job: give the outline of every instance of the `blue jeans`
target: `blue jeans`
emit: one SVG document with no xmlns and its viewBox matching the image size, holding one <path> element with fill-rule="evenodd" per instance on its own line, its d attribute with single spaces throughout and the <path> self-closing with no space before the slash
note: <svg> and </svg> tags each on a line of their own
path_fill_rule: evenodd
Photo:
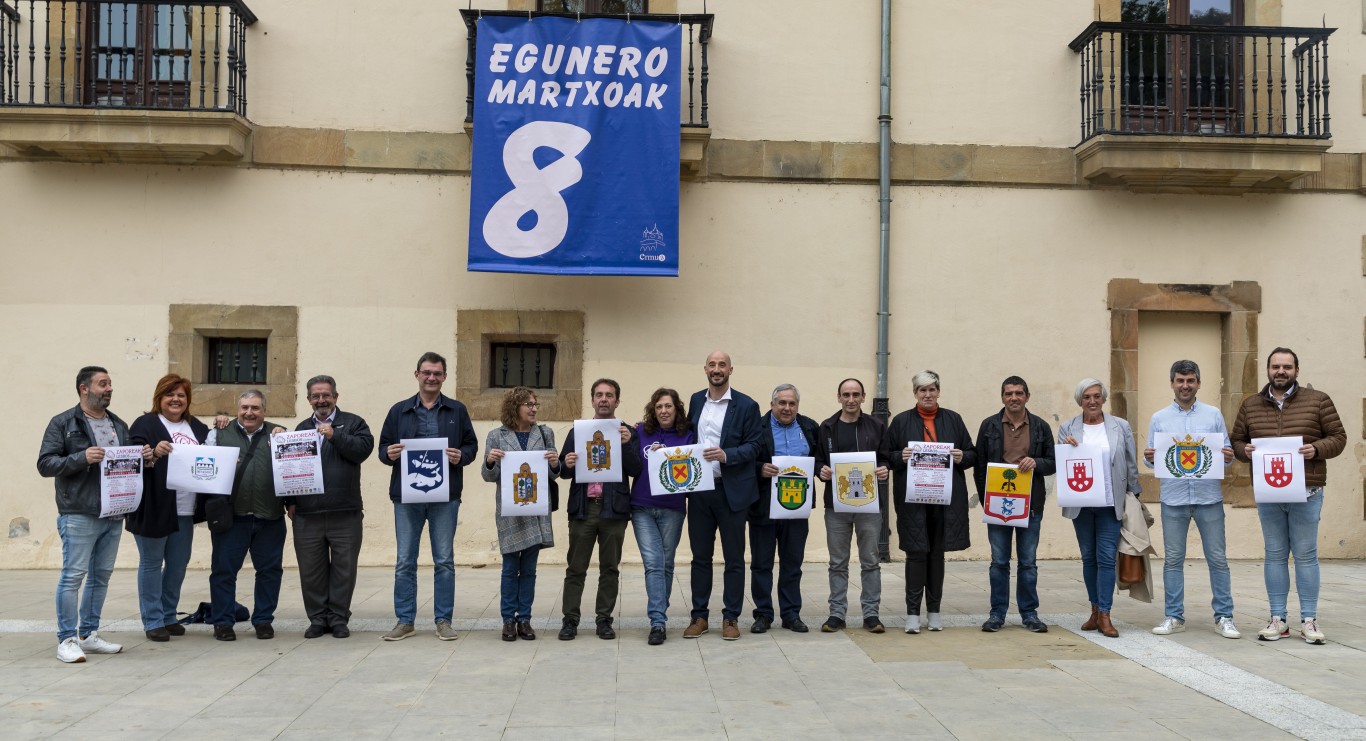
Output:
<svg viewBox="0 0 1366 741">
<path fill-rule="evenodd" d="M 1222 502 L 1202 505 L 1162 505 L 1161 514 L 1163 527 L 1165 616 L 1184 621 L 1184 571 L 1189 523 L 1194 519 L 1200 535 L 1210 574 L 1214 619 L 1232 616 L 1234 606 L 1231 594 L 1231 579 L 1226 555 L 1225 514 Z"/>
<path fill-rule="evenodd" d="M 148 631 L 178 622 L 177 610 L 181 589 L 193 542 L 193 516 L 177 516 L 178 530 L 164 537 L 152 538 L 133 535 L 140 555 L 138 577 L 139 606 L 144 629 Z"/>
<path fill-rule="evenodd" d="M 1097 606 L 1100 611 L 1109 612 L 1112 607 L 1116 578 L 1116 564 L 1121 523 L 1114 515 L 1115 509 L 1109 505 L 1097 507 L 1081 507 L 1078 515 L 1073 521 L 1083 564 L 1083 577 L 1089 601 Z"/>
<path fill-rule="evenodd" d="M 1041 533 L 1042 511 L 1035 511 L 1030 514 L 1028 527 L 1020 528 L 1002 525 L 987 524 L 988 536 L 991 549 L 991 563 L 989 569 L 990 595 L 990 615 L 1004 620 L 1009 608 L 1011 543 L 1014 538 L 1018 567 L 1016 597 L 1017 608 L 1022 620 L 1037 619 L 1039 600 L 1037 589 L 1037 574 L 1036 555 Z"/>
<path fill-rule="evenodd" d="M 503 554 L 502 560 L 500 612 L 504 622 L 529 622 L 534 598 L 537 564 L 541 545 L 534 545 L 520 551 Z"/>
<path fill-rule="evenodd" d="M 1272 616 L 1287 618 L 1287 601 L 1289 589 L 1288 555 L 1293 553 L 1295 561 L 1295 582 L 1300 604 L 1300 616 L 1302 620 L 1317 616 L 1317 605 L 1320 588 L 1320 575 L 1317 551 L 1318 526 L 1324 494 L 1324 487 L 1310 487 L 1308 500 L 1303 503 L 1258 504 L 1257 509 L 1263 532 L 1265 548 L 1264 576 Z"/>
<path fill-rule="evenodd" d="M 394 510 L 397 550 L 394 587 L 394 608 L 398 623 L 414 624 L 417 604 L 417 557 L 424 524 L 428 524 L 432 559 L 434 563 L 433 592 L 434 622 L 450 622 L 453 614 L 455 584 L 453 543 L 458 519 L 459 500 L 446 503 L 394 503 Z"/>
<path fill-rule="evenodd" d="M 123 524 L 122 518 L 102 519 L 92 515 L 64 514 L 57 517 L 57 528 L 62 544 L 63 561 L 56 594 L 56 606 L 59 642 L 77 635 L 79 616 L 79 637 L 85 637 L 99 629 L 101 611 L 108 589 L 108 584 L 115 562 Z"/>
<path fill-rule="evenodd" d="M 232 626 L 235 622 L 237 576 L 249 552 L 255 573 L 254 594 L 254 605 L 250 620 L 253 625 L 269 624 L 273 622 L 281 585 L 283 550 L 287 532 L 284 517 L 273 520 L 258 518 L 252 515 L 236 515 L 231 529 L 225 532 L 211 534 L 212 548 L 210 586 L 212 605 L 211 623 L 216 626 Z"/>
<path fill-rule="evenodd" d="M 665 508 L 643 507 L 632 507 L 632 526 L 644 566 L 647 601 L 647 613 L 652 628 L 666 626 L 671 591 L 673 586 L 676 549 L 680 541 L 685 518 L 685 512 Z"/>
</svg>

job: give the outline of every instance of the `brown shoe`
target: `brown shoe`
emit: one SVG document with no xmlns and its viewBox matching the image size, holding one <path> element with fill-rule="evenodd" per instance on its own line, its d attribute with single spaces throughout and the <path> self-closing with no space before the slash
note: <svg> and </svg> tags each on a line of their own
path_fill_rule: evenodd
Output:
<svg viewBox="0 0 1366 741">
<path fill-rule="evenodd" d="M 516 626 L 516 632 L 518 637 L 525 640 L 536 640 L 536 635 L 529 622 L 527 621 L 519 621 Z"/>
<path fill-rule="evenodd" d="M 684 639 L 694 639 L 708 632 L 709 630 L 709 623 L 707 618 L 693 618 L 683 633 Z"/>
<path fill-rule="evenodd" d="M 733 641 L 738 640 L 741 636 L 737 620 L 733 619 L 724 619 L 723 624 L 722 639 L 728 641 Z"/>
<path fill-rule="evenodd" d="M 1099 612 L 1097 604 L 1091 604 L 1091 613 L 1089 618 L 1080 627 L 1082 631 L 1094 631 L 1098 629 L 1099 625 Z"/>
<path fill-rule="evenodd" d="M 503 624 L 501 638 L 503 641 L 510 642 L 515 641 L 517 637 L 517 627 L 515 622 L 508 621 Z"/>
<path fill-rule="evenodd" d="M 184 636 L 186 632 L 184 626 L 178 623 L 173 623 L 163 626 L 169 635 L 175 637 Z"/>
<path fill-rule="evenodd" d="M 1119 633 L 1111 621 L 1110 612 L 1106 611 L 1098 612 L 1099 629 L 1103 636 L 1113 638 L 1119 636 Z"/>
</svg>

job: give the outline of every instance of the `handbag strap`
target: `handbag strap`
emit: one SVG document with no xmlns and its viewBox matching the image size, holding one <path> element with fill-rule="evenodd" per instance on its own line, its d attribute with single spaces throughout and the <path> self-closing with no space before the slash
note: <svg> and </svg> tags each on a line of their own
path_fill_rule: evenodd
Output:
<svg viewBox="0 0 1366 741">
<path fill-rule="evenodd" d="M 265 431 L 265 425 L 263 424 L 261 429 L 257 434 L 252 436 L 251 440 L 246 453 L 238 462 L 237 469 L 230 494 L 230 498 L 235 497 L 238 492 L 242 478 L 241 474 L 252 457 L 262 436 Z"/>
</svg>

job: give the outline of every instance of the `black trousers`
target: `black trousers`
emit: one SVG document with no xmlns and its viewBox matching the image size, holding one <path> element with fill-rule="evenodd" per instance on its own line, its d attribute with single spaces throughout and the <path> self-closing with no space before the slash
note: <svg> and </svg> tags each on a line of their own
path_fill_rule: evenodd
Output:
<svg viewBox="0 0 1366 741">
<path fill-rule="evenodd" d="M 751 597 L 755 606 L 753 616 L 774 619 L 773 592 L 775 553 L 779 564 L 778 589 L 779 614 L 784 621 L 799 618 L 802 605 L 800 589 L 804 551 L 809 531 L 809 521 L 805 519 L 779 520 L 751 518 L 749 522 L 750 558 L 750 581 Z"/>
<path fill-rule="evenodd" d="M 719 532 L 724 563 L 723 580 L 723 619 L 737 620 L 743 607 L 745 580 L 745 529 L 747 511 L 731 511 L 721 482 L 718 478 L 715 491 L 690 494 L 687 517 L 689 539 L 692 552 L 691 571 L 691 584 L 693 604 L 691 618 L 709 618 L 709 605 L 713 583 L 713 558 L 716 537 Z"/>
<path fill-rule="evenodd" d="M 363 513 L 359 511 L 322 512 L 305 515 L 298 514 L 293 518 L 294 543 L 305 610 L 311 624 L 325 626 L 346 624 L 351 616 L 351 604 L 357 577 L 357 565 L 363 536 Z"/>
</svg>

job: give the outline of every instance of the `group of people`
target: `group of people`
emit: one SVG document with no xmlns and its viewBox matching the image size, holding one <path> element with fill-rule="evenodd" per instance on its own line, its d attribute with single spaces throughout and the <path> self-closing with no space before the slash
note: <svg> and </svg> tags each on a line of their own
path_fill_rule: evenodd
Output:
<svg viewBox="0 0 1366 741">
<path fill-rule="evenodd" d="M 768 496 L 776 456 L 811 456 L 823 490 L 830 602 L 822 633 L 845 629 L 851 550 L 857 540 L 862 628 L 882 634 L 879 538 L 885 511 L 837 512 L 832 505 L 832 454 L 858 452 L 874 454 L 876 487 L 889 481 L 899 546 L 906 555 L 906 634 L 940 630 L 945 553 L 969 548 L 967 470 L 983 498 L 988 464 L 1007 463 L 1045 478 L 1055 473 L 1054 436 L 1048 423 L 1028 410 L 1029 386 L 1020 376 L 1008 376 L 1000 387 L 1002 408 L 982 421 L 974 440 L 960 414 L 939 405 L 940 377 L 927 369 L 912 377 L 916 405 L 886 423 L 862 411 L 867 396 L 861 380 L 848 378 L 837 384 L 838 411 L 820 423 L 800 413 L 800 392 L 791 383 L 777 386 L 763 415 L 756 401 L 731 387 L 732 358 L 718 350 L 703 364 L 708 385 L 685 402 L 674 388 L 654 390 L 638 424 L 619 423 L 624 478 L 618 483 L 579 483 L 573 432 L 558 451 L 553 430 L 539 423 L 536 391 L 518 386 L 504 394 L 499 427 L 488 433 L 482 457 L 466 406 L 442 394 L 447 361 L 435 352 L 421 355 L 414 372 L 418 393 L 390 407 L 377 443 L 364 419 L 339 409 L 336 380 L 320 374 L 305 385 L 313 413 L 294 428 L 318 431 L 324 492 L 313 496 L 277 497 L 263 440 L 285 429 L 265 420 L 265 395 L 254 389 L 240 394 L 236 418 L 205 424 L 191 415 L 191 381 L 171 373 L 157 383 L 150 410 L 128 426 L 109 410 L 113 383 L 103 367 L 83 367 L 75 380 L 80 403 L 50 420 L 38 457 L 39 472 L 55 479 L 63 562 L 56 597 L 59 660 L 80 663 L 87 653 L 118 653 L 123 647 L 99 637 L 100 614 L 123 528 L 133 533 L 139 550 L 138 593 L 146 638 L 163 642 L 186 632 L 176 613 L 196 522 L 207 522 L 212 544 L 209 620 L 217 640 L 235 641 L 234 623 L 248 618 L 258 639 L 272 638 L 289 517 L 309 625 L 303 637 L 346 637 L 362 535 L 361 465 L 373 453 L 389 467 L 395 531 L 394 626 L 382 639 L 399 641 L 417 633 L 417 556 L 425 527 L 434 564 L 433 617 L 436 638 L 454 641 L 454 540 L 466 466 L 478 463 L 482 478 L 501 489 L 501 464 L 509 451 L 543 451 L 551 475 L 567 481 L 568 546 L 559 640 L 576 639 L 586 578 L 595 548 L 599 564 L 593 632 L 612 640 L 622 553 L 629 521 L 643 561 L 651 646 L 665 642 L 676 552 L 686 522 L 692 555 L 690 619 L 682 635 L 691 640 L 709 632 L 717 539 L 722 549 L 721 635 L 724 640 L 739 640 L 748 544 L 753 634 L 780 627 L 804 634 L 800 585 L 809 520 L 769 518 Z M 1061 425 L 1056 443 L 1098 445 L 1111 466 L 1105 506 L 1064 508 L 1076 531 L 1091 614 L 1081 628 L 1119 636 L 1110 616 L 1121 530 L 1141 512 L 1137 461 L 1153 466 L 1155 435 L 1171 432 L 1224 434 L 1224 458 L 1249 461 L 1254 438 L 1301 435 L 1309 496 L 1305 503 L 1257 505 L 1266 545 L 1265 574 L 1271 617 L 1260 639 L 1287 637 L 1288 556 L 1294 553 L 1302 638 L 1313 644 L 1325 640 L 1317 621 L 1317 527 L 1326 481 L 1325 460 L 1343 452 L 1346 433 L 1327 394 L 1298 385 L 1298 357 L 1281 347 L 1268 356 L 1268 385 L 1242 403 L 1230 436 L 1218 408 L 1196 401 L 1201 372 L 1187 359 L 1171 366 L 1172 404 L 1152 415 L 1147 446 L 1140 456 L 1129 423 L 1104 411 L 1109 389 L 1097 378 L 1082 379 L 1074 391 L 1081 413 Z M 1184 631 L 1184 558 L 1189 522 L 1196 520 L 1211 574 L 1215 630 L 1237 639 L 1224 544 L 1224 517 L 1220 481 L 1165 478 L 1161 484 L 1166 615 L 1154 634 Z M 503 516 L 500 491 L 495 514 L 502 565 L 500 609 L 503 641 L 535 640 L 531 623 L 539 552 L 554 544 L 551 516 Z M 990 613 L 981 630 L 1000 631 L 1009 608 L 1011 545 L 1017 562 L 1016 606 L 1025 629 L 1047 632 L 1039 613 L 1036 558 L 1047 486 L 1034 487 L 1027 528 L 990 524 Z M 213 496 L 168 489 L 165 464 L 173 444 L 234 446 L 240 451 L 231 495 Z M 687 494 L 653 495 L 643 468 L 650 450 L 701 443 L 715 489 Z M 106 447 L 141 445 L 145 486 L 140 507 L 125 517 L 101 518 L 100 465 Z M 445 502 L 403 502 L 402 440 L 445 438 L 449 497 Z M 918 441 L 952 444 L 951 502 L 947 505 L 906 502 L 908 462 Z M 605 377 L 590 386 L 594 419 L 615 421 L 622 388 Z M 255 572 L 254 606 L 249 612 L 236 603 L 236 578 L 249 552 Z"/>
</svg>

